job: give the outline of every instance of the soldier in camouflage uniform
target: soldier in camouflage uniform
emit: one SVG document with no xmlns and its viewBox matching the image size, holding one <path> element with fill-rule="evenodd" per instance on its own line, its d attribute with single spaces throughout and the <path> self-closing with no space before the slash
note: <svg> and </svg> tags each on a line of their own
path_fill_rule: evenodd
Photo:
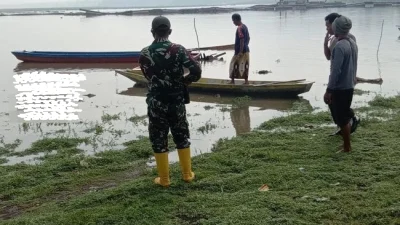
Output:
<svg viewBox="0 0 400 225">
<path fill-rule="evenodd" d="M 171 33 L 170 22 L 166 17 L 159 16 L 155 18 L 152 23 L 152 32 L 154 39 L 153 43 L 142 50 L 139 60 L 141 70 L 148 81 L 148 86 L 149 90 L 146 101 L 148 106 L 149 128 L 149 135 L 156 161 L 159 176 L 153 181 L 157 184 L 166 187 L 170 185 L 168 154 L 168 134 L 170 128 L 175 143 L 178 150 L 179 159 L 182 172 L 183 180 L 189 182 L 193 180 L 195 175 L 192 171 L 191 166 L 191 160 L 188 122 L 186 118 L 186 112 L 185 103 L 189 103 L 187 87 L 190 83 L 198 81 L 201 77 L 201 70 L 200 66 L 191 56 L 184 47 L 178 44 L 171 43 L 168 38 Z M 184 67 L 189 68 L 190 74 L 184 77 Z"/>
</svg>

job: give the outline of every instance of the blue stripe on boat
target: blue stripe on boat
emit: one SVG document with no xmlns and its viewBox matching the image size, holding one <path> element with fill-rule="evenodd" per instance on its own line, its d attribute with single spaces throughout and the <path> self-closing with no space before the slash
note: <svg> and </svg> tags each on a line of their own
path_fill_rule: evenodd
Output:
<svg viewBox="0 0 400 225">
<path fill-rule="evenodd" d="M 12 54 L 15 55 L 23 56 L 36 57 L 49 58 L 47 57 L 55 58 L 53 57 L 74 58 L 106 58 L 111 57 L 116 58 L 125 57 L 123 58 L 132 57 L 138 57 L 140 56 L 140 52 L 134 51 L 136 52 L 57 52 L 35 51 L 12 51 Z"/>
</svg>

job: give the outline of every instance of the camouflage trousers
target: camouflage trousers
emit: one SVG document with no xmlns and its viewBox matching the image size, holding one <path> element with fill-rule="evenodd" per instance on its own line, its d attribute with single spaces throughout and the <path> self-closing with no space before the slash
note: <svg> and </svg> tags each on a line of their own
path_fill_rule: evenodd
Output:
<svg viewBox="0 0 400 225">
<path fill-rule="evenodd" d="M 190 147 L 190 143 L 188 139 L 190 138 L 189 128 L 188 123 L 186 116 L 186 108 L 184 102 L 170 103 L 165 103 L 157 100 L 153 98 L 148 98 L 147 101 L 148 106 L 149 130 L 149 135 L 152 146 L 153 151 L 156 153 L 162 153 L 168 151 L 168 138 L 169 130 L 171 130 L 172 136 L 177 149 L 182 149 Z"/>
</svg>

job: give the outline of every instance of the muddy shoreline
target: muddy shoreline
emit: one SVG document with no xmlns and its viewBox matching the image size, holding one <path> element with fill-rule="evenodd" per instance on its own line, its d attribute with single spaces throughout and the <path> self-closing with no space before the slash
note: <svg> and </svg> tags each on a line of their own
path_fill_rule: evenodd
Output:
<svg viewBox="0 0 400 225">
<path fill-rule="evenodd" d="M 55 11 L 51 11 L 44 9 L 40 12 L 28 13 L 17 13 L 9 14 L 5 12 L 1 13 L 0 12 L 0 16 L 19 16 L 48 15 L 71 16 L 83 16 L 92 17 L 108 15 L 136 16 L 151 15 L 157 15 L 164 14 L 162 15 L 181 14 L 213 14 L 228 13 L 236 11 L 273 11 L 296 10 L 305 10 L 321 8 L 330 8 L 365 7 L 395 7 L 397 4 L 390 2 L 369 4 L 363 3 L 352 4 L 348 4 L 340 2 L 331 3 L 315 2 L 316 3 L 296 4 L 282 4 L 260 5 L 256 5 L 249 7 L 241 8 L 209 7 L 190 8 L 172 9 L 158 8 L 160 9 L 134 10 L 130 10 L 119 12 L 108 12 L 94 11 L 87 9 L 81 9 L 80 8 L 81 12 L 70 12 L 68 13 Z"/>
</svg>

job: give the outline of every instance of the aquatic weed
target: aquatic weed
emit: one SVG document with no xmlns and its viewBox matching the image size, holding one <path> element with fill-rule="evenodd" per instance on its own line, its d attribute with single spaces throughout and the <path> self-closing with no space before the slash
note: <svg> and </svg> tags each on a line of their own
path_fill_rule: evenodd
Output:
<svg viewBox="0 0 400 225">
<path fill-rule="evenodd" d="M 208 133 L 213 130 L 217 128 L 217 125 L 213 124 L 212 124 L 208 121 L 207 121 L 204 126 L 199 127 L 197 130 L 197 131 L 202 133 L 203 134 Z"/>
<path fill-rule="evenodd" d="M 112 121 L 115 120 L 119 120 L 120 118 L 120 113 L 118 114 L 113 115 L 107 114 L 102 115 L 101 119 L 103 123 L 107 123 Z"/>
<path fill-rule="evenodd" d="M 145 125 L 146 125 L 146 120 L 148 117 L 147 115 L 137 116 L 139 115 L 135 115 L 131 117 L 127 120 L 135 124 L 136 126 L 140 124 Z"/>
<path fill-rule="evenodd" d="M 233 99 L 232 102 L 232 107 L 235 108 L 240 108 L 245 106 L 249 106 L 250 100 L 251 102 L 251 97 L 247 96 L 243 96 L 245 97 L 238 97 Z"/>
<path fill-rule="evenodd" d="M 214 107 L 209 105 L 205 105 L 207 106 L 204 106 L 204 109 L 207 111 L 213 109 Z"/>
</svg>

